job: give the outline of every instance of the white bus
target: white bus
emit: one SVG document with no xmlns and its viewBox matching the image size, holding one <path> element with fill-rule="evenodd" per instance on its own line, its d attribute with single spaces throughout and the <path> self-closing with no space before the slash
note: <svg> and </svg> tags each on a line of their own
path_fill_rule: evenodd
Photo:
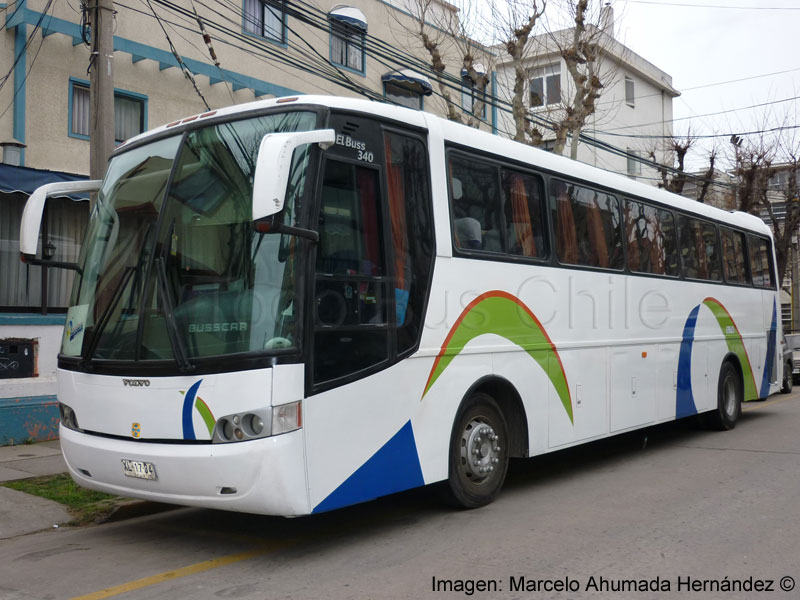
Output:
<svg viewBox="0 0 800 600">
<path fill-rule="evenodd" d="M 256 102 L 188 117 L 134 138 L 115 150 L 104 180 L 82 185 L 99 191 L 82 248 L 59 358 L 58 395 L 61 406 L 61 445 L 72 477 L 82 486 L 116 494 L 178 504 L 287 516 L 322 512 L 437 481 L 456 504 L 472 508 L 491 502 L 503 483 L 509 458 L 534 456 L 639 428 L 694 415 L 720 430 L 735 427 L 742 401 L 764 398 L 780 388 L 776 278 L 771 232 L 756 216 L 724 212 L 594 168 L 417 111 L 362 100 L 305 96 Z M 26 206 L 21 235 L 23 259 L 36 263 L 40 215 L 52 187 L 35 192 Z"/>
</svg>

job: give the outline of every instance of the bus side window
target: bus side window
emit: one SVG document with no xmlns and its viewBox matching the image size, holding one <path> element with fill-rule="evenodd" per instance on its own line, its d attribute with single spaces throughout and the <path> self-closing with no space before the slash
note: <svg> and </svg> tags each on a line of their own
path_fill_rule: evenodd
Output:
<svg viewBox="0 0 800 600">
<path fill-rule="evenodd" d="M 454 247 L 466 250 L 480 250 L 492 252 L 504 252 L 498 174 L 498 167 L 466 158 L 451 153 L 449 164 L 451 204 L 454 222 Z"/>
<path fill-rule="evenodd" d="M 401 354 L 416 347 L 422 330 L 423 314 L 434 254 L 433 227 L 429 189 L 428 162 L 424 144 L 421 140 L 387 131 L 384 135 L 388 207 L 391 224 L 392 269 L 395 312 L 397 353 Z"/>
<path fill-rule="evenodd" d="M 723 253 L 723 268 L 726 281 L 741 284 L 748 283 L 745 261 L 744 244 L 744 234 L 722 227 L 721 226 L 720 231 Z"/>
<path fill-rule="evenodd" d="M 613 269 L 622 269 L 624 264 L 618 200 L 613 196 L 581 186 L 553 179 L 551 185 L 553 221 L 555 225 L 557 255 L 561 263 Z"/>
<path fill-rule="evenodd" d="M 684 273 L 687 278 L 717 281 L 721 281 L 721 265 L 719 248 L 717 243 L 716 228 L 712 223 L 680 215 L 679 219 L 680 239 Z"/>
<path fill-rule="evenodd" d="M 535 258 L 544 258 L 546 254 L 544 226 L 544 205 L 541 178 L 504 169 L 502 169 L 502 185 L 505 199 L 504 208 L 506 227 L 507 253 L 514 255 Z"/>
<path fill-rule="evenodd" d="M 674 276 L 679 275 L 677 240 L 673 214 L 668 211 L 626 199 L 625 206 L 625 218 L 628 264 L 631 271 L 635 272 Z"/>
<path fill-rule="evenodd" d="M 767 240 L 753 236 L 748 236 L 752 277 L 754 286 L 773 289 L 770 246 Z"/>
</svg>

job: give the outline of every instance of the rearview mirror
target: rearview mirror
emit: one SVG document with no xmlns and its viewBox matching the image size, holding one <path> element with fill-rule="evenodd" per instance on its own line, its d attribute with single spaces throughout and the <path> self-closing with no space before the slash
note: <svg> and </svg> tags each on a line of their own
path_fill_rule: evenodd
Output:
<svg viewBox="0 0 800 600">
<path fill-rule="evenodd" d="M 260 144 L 254 179 L 252 204 L 254 221 L 276 214 L 283 209 L 291 168 L 293 151 L 301 145 L 319 143 L 325 148 L 335 142 L 335 131 L 330 129 L 301 132 L 281 133 L 273 133 L 265 135 Z"/>
<path fill-rule="evenodd" d="M 36 259 L 36 255 L 44 206 L 47 199 L 52 196 L 87 192 L 94 192 L 100 189 L 102 180 L 85 180 L 84 181 L 62 182 L 47 184 L 36 189 L 26 202 L 21 221 L 20 230 L 20 249 L 22 261 L 31 264 L 42 264 L 59 267 L 76 269 L 76 265 L 49 260 Z"/>
</svg>

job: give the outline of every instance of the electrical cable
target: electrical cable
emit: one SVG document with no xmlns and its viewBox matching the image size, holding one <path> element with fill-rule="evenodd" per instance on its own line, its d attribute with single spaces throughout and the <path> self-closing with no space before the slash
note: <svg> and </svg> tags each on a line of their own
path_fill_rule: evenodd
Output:
<svg viewBox="0 0 800 600">
<path fill-rule="evenodd" d="M 238 42 L 243 42 L 292 68 L 312 74 L 368 97 L 387 101 L 374 91 L 359 84 L 348 77 L 341 78 L 341 72 L 334 75 L 330 70 L 330 62 L 314 49 L 316 56 L 308 65 L 301 65 L 262 43 L 249 39 L 253 37 L 226 27 L 213 21 L 209 21 L 209 26 L 219 33 L 230 36 Z M 397 50 L 382 40 L 374 45 L 365 44 L 365 53 L 385 66 L 412 68 L 433 73 L 428 65 L 415 58 L 413 64 L 405 63 L 400 59 L 413 56 Z M 655 169 L 664 169 L 674 174 L 680 174 L 696 181 L 705 181 L 702 177 L 660 164 L 602 141 L 594 139 L 585 134 L 581 134 L 581 140 L 588 145 L 615 155 L 632 159 Z M 295 8 L 294 17 L 319 30 L 328 32 L 327 15 L 318 9 L 301 11 Z M 195 19 L 194 15 L 167 0 L 153 0 L 158 4 L 172 12 L 190 21 Z M 501 111 L 510 112 L 510 104 L 495 98 L 491 99 L 487 98 L 487 105 L 496 107 Z M 233 42 L 209 35 L 209 37 L 255 56 L 254 51 Z M 445 85 L 450 84 L 452 89 L 460 91 L 462 82 L 454 76 L 449 76 L 443 79 Z M 241 25 L 203 2 L 197 2 L 232 25 Z M 541 117 L 535 117 L 533 121 L 548 129 L 552 129 L 553 122 Z M 237 12 L 242 9 L 228 0 L 216 0 L 217 4 L 233 6 Z M 289 48 L 309 58 L 309 54 L 295 45 L 287 44 Z M 182 25 L 177 25 L 182 28 L 197 33 L 195 29 Z M 301 1 L 292 4 L 308 7 L 307 3 Z M 289 26 L 296 37 L 303 39 Z M 325 65 L 324 71 L 317 67 Z M 365 40 L 373 37 L 365 35 Z M 720 183 L 712 181 L 712 186 Z M 262 61 L 267 58 L 258 56 Z M 441 75 L 434 73 L 437 78 Z"/>
<path fill-rule="evenodd" d="M 206 110 L 210 110 L 210 107 L 202 93 L 198 87 L 193 75 L 186 66 L 181 56 L 175 47 L 164 25 L 149 0 L 147 0 L 147 4 L 151 8 L 153 15 L 158 22 L 162 31 L 166 38 L 173 55 L 176 59 L 181 70 L 186 78 L 192 85 L 195 91 L 202 101 L 205 106 Z"/>
</svg>

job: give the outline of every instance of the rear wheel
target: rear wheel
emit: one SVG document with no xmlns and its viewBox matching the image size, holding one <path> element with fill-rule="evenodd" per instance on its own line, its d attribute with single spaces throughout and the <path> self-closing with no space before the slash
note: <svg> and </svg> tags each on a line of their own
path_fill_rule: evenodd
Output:
<svg viewBox="0 0 800 600">
<path fill-rule="evenodd" d="M 741 414 L 741 404 L 743 396 L 742 383 L 738 372 L 731 362 L 724 362 L 720 371 L 718 387 L 718 404 L 717 409 L 707 414 L 709 424 L 712 428 L 720 430 L 729 430 L 734 428 Z"/>
<path fill-rule="evenodd" d="M 507 427 L 503 414 L 494 399 L 487 394 L 479 392 L 472 395 L 461 404 L 451 436 L 449 463 L 449 476 L 444 489 L 447 500 L 457 506 L 465 508 L 477 508 L 492 502 L 498 493 L 504 481 L 508 464 L 508 438 Z"/>
<path fill-rule="evenodd" d="M 791 393 L 793 388 L 792 362 L 790 361 L 784 365 L 784 369 L 783 382 L 781 392 L 785 394 Z"/>
</svg>

